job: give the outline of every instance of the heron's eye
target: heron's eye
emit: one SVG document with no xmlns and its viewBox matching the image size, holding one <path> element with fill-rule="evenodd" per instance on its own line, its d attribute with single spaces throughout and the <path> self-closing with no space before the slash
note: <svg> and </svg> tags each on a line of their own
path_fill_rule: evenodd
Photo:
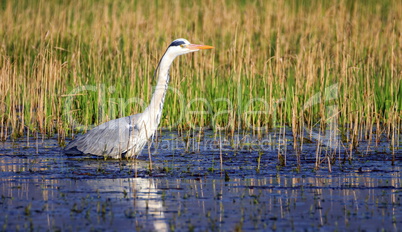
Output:
<svg viewBox="0 0 402 232">
<path fill-rule="evenodd" d="M 180 46 L 181 48 L 185 48 L 186 47 L 185 44 L 181 44 Z"/>
</svg>

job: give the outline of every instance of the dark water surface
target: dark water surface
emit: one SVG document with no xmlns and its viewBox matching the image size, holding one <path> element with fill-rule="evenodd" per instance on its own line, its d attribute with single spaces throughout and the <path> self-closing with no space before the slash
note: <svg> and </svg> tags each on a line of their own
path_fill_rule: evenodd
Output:
<svg viewBox="0 0 402 232">
<path fill-rule="evenodd" d="M 298 170 L 292 144 L 288 143 L 281 144 L 271 137 L 256 139 L 242 135 L 238 140 L 232 141 L 206 134 L 181 137 L 172 132 L 164 132 L 157 145 L 148 150 L 152 155 L 152 172 L 146 148 L 137 161 L 96 159 L 87 157 L 69 157 L 62 154 L 56 138 L 46 139 L 23 138 L 17 141 L 7 141 L 0 144 L 0 231 L 217 231 L 345 231 L 400 231 L 402 227 L 402 214 L 401 151 L 396 149 L 394 166 L 391 161 L 392 156 L 387 144 L 363 148 L 367 153 L 355 152 L 351 162 L 343 162 L 345 151 L 339 147 L 336 160 L 329 173 L 327 164 L 323 162 L 320 169 L 314 171 L 317 143 L 307 143 L 303 145 L 300 170 Z M 286 156 L 286 166 L 278 165 L 278 152 Z M 325 160 L 324 148 L 320 155 Z"/>
</svg>

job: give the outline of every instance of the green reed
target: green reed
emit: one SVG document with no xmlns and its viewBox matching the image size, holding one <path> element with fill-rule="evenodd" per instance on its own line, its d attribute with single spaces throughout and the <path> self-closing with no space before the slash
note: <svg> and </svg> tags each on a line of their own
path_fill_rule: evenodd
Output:
<svg viewBox="0 0 402 232">
<path fill-rule="evenodd" d="M 320 125 L 324 131 L 327 122 L 335 117 L 353 150 L 365 130 L 366 137 L 386 135 L 393 138 L 401 132 L 402 87 L 401 82 L 401 56 L 402 4 L 398 1 L 353 1 L 345 0 L 321 1 L 317 0 L 305 1 L 288 0 L 276 2 L 256 1 L 152 1 L 94 1 L 64 2 L 32 1 L 2 1 L 0 7 L 0 119 L 0 136 L 4 139 L 10 135 L 19 136 L 28 131 L 51 134 L 57 133 L 64 136 L 114 118 L 141 112 L 150 100 L 154 83 L 153 72 L 166 47 L 173 39 L 184 37 L 195 43 L 203 43 L 215 46 L 214 50 L 181 57 L 171 67 L 171 82 L 165 105 L 162 127 L 189 129 L 208 127 L 232 133 L 240 128 L 260 133 L 261 129 L 290 126 L 294 133 L 302 133 L 302 127 L 314 128 Z M 331 86 L 336 86 L 336 97 L 331 96 L 326 93 Z M 336 112 L 327 113 L 330 106 L 336 106 Z M 399 140 L 393 139 L 395 147 Z M 311 103 L 315 95 L 318 100 Z"/>
</svg>

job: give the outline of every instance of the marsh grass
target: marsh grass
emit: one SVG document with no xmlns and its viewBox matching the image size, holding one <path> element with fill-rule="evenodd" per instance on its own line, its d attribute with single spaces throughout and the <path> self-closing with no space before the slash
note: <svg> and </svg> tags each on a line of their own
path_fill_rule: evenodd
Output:
<svg viewBox="0 0 402 232">
<path fill-rule="evenodd" d="M 193 42 L 213 45 L 216 49 L 178 58 L 171 69 L 171 82 L 165 105 L 162 127 L 176 128 L 180 131 L 209 127 L 232 134 L 240 130 L 248 130 L 261 136 L 271 128 L 288 126 L 292 128 L 295 146 L 302 146 L 304 128 L 320 128 L 321 133 L 327 130 L 329 121 L 336 119 L 338 132 L 352 152 L 363 138 L 378 141 L 383 135 L 389 139 L 392 151 L 399 148 L 401 129 L 402 88 L 401 81 L 402 3 L 396 1 L 321 1 L 317 0 L 305 1 L 288 0 L 282 1 L 151 1 L 38 1 L 1 1 L 0 8 L 0 137 L 4 139 L 30 133 L 58 134 L 61 142 L 67 136 L 111 119 L 140 112 L 145 108 L 152 94 L 153 72 L 166 47 L 173 39 L 183 37 Z M 326 90 L 336 84 L 336 96 L 326 99 Z M 313 96 L 320 96 L 314 104 L 308 103 Z M 330 106 L 337 107 L 329 113 Z"/>
</svg>

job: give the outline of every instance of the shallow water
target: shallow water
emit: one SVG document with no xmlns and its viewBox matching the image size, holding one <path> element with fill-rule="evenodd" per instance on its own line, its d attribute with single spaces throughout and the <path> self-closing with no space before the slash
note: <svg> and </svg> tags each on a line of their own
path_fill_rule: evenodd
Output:
<svg viewBox="0 0 402 232">
<path fill-rule="evenodd" d="M 298 171 L 292 144 L 275 142 L 275 136 L 257 139 L 251 136 L 243 135 L 233 142 L 223 137 L 215 137 L 210 133 L 192 135 L 188 137 L 177 137 L 175 132 L 164 132 L 156 146 L 149 148 L 152 155 L 152 172 L 146 148 L 137 161 L 98 159 L 66 156 L 62 154 L 56 138 L 46 139 L 23 138 L 19 140 L 0 143 L 0 230 L 8 231 L 25 230 L 74 231 L 103 230 L 114 231 L 130 230 L 141 231 L 232 231 L 236 230 L 255 231 L 290 231 L 378 230 L 399 231 L 402 225 L 401 152 L 397 149 L 395 165 L 391 165 L 391 156 L 386 145 L 376 147 L 371 154 L 354 154 L 352 162 L 336 161 L 329 172 L 324 162 L 319 170 L 314 171 L 316 143 L 303 144 L 301 167 Z M 278 166 L 278 152 L 286 151 L 286 166 Z"/>
</svg>

